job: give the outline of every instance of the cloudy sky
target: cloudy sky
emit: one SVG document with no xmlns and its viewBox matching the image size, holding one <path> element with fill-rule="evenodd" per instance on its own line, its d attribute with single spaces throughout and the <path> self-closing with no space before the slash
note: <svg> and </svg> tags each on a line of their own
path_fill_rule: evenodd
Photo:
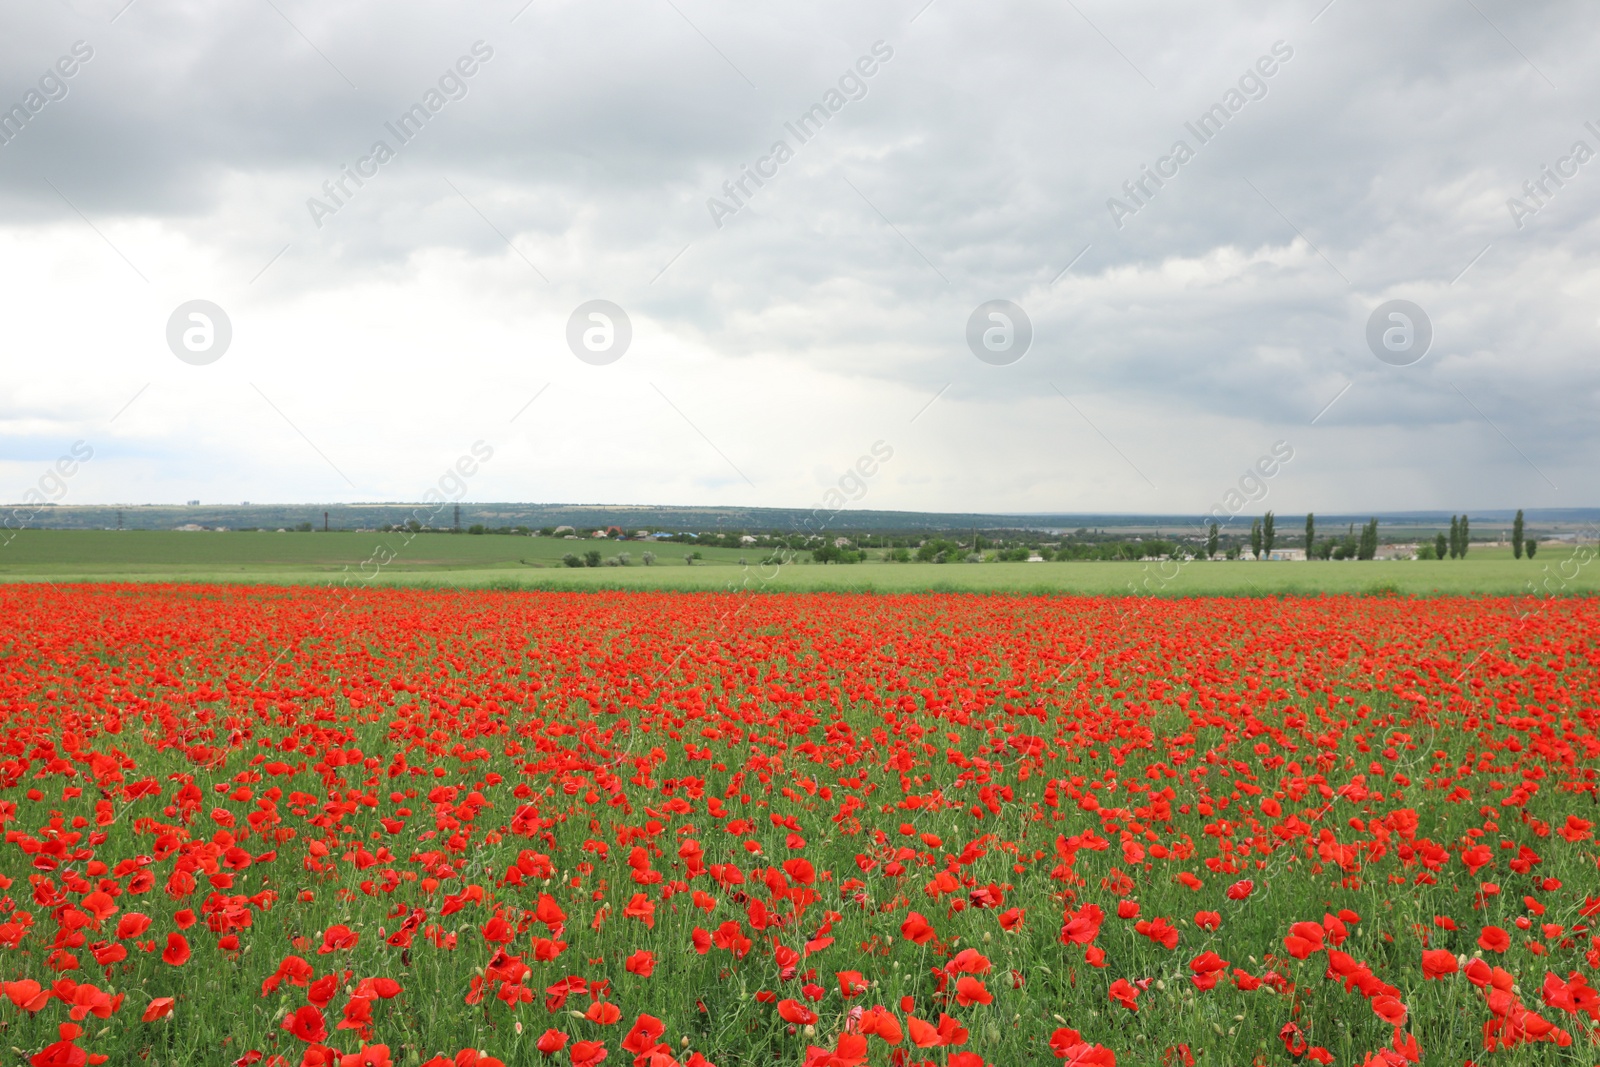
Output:
<svg viewBox="0 0 1600 1067">
<path fill-rule="evenodd" d="M 476 501 L 810 505 L 875 446 L 887 451 L 859 506 L 932 510 L 1192 512 L 1209 508 L 1279 441 L 1290 450 L 1264 506 L 1324 511 L 1600 505 L 1600 226 L 1600 20 L 1579 0 L 1333 0 L 1175 5 L 1147 0 L 940 0 L 738 4 L 704 0 L 465 0 L 454 3 L 280 0 L 4 0 L 0 36 L 0 499 L 19 499 L 78 440 L 94 451 L 70 481 L 63 503 L 416 500 L 476 441 L 494 450 L 466 491 Z M 627 316 L 587 317 L 597 299 Z"/>
</svg>

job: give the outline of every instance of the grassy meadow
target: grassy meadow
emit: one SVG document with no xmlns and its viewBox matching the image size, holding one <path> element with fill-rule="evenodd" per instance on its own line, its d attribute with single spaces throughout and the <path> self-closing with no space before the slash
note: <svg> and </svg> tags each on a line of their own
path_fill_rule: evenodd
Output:
<svg viewBox="0 0 1600 1067">
<path fill-rule="evenodd" d="M 0 545 L 0 581 L 101 582 L 221 582 L 315 584 L 342 581 L 471 588 L 488 587 L 717 590 L 738 587 L 776 591 L 833 590 L 887 592 L 941 591 L 1124 594 L 1132 590 L 1170 596 L 1364 593 L 1510 595 L 1529 591 L 1530 582 L 1550 593 L 1588 596 L 1600 591 L 1600 568 L 1571 545 L 1546 544 L 1535 561 L 1513 559 L 1509 548 L 1476 545 L 1462 561 L 1372 561 L 1128 563 L 1092 562 L 906 564 L 875 560 L 849 565 L 811 563 L 808 552 L 781 566 L 761 566 L 763 551 L 695 547 L 676 543 L 619 542 L 519 536 L 428 533 L 414 534 L 337 531 L 326 533 L 22 530 Z M 561 557 L 592 549 L 609 558 L 627 552 L 631 565 L 568 568 Z M 694 550 L 704 557 L 688 565 L 684 556 Z M 656 555 L 654 566 L 642 563 L 646 550 Z"/>
</svg>

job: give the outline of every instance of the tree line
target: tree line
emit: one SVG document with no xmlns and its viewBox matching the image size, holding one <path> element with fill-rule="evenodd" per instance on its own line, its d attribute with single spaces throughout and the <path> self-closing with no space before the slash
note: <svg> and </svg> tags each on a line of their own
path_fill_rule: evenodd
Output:
<svg viewBox="0 0 1600 1067">
<path fill-rule="evenodd" d="M 1374 559 L 1378 545 L 1378 520 L 1374 516 L 1357 531 L 1353 522 L 1344 534 L 1317 540 L 1315 513 L 1306 513 L 1303 543 L 1307 560 Z M 1470 547 L 1470 521 L 1466 514 L 1451 516 L 1449 533 L 1438 531 L 1432 543 L 1419 544 L 1418 559 L 1464 559 Z M 1277 542 L 1276 515 L 1270 509 L 1260 518 L 1252 519 L 1249 541 L 1252 554 L 1258 560 L 1268 559 Z M 1523 511 L 1518 509 L 1512 531 L 1512 545 L 1515 558 L 1533 558 L 1538 546 L 1537 541 L 1526 537 Z M 1220 531 L 1218 522 L 1211 522 L 1205 542 L 1204 556 L 1215 559 L 1219 549 Z M 1233 550 L 1229 550 L 1229 558 L 1233 558 Z"/>
</svg>

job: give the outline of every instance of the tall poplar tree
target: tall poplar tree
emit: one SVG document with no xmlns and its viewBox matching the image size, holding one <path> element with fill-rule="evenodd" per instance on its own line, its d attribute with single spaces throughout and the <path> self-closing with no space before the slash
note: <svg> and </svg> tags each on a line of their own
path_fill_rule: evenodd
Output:
<svg viewBox="0 0 1600 1067">
<path fill-rule="evenodd" d="M 1377 546 L 1377 520 L 1374 516 L 1368 523 L 1363 525 L 1363 530 L 1360 536 L 1357 553 L 1357 560 L 1370 560 L 1374 559 Z"/>
<path fill-rule="evenodd" d="M 1271 555 L 1275 541 L 1275 513 L 1269 510 L 1265 514 L 1263 528 L 1263 539 L 1264 555 Z"/>
<path fill-rule="evenodd" d="M 1250 543 L 1254 557 L 1259 560 L 1261 556 L 1262 533 L 1259 519 L 1253 519 L 1250 537 Z"/>
<path fill-rule="evenodd" d="M 1313 557 L 1315 534 L 1314 514 L 1307 512 L 1305 524 L 1305 547 L 1306 557 L 1309 562 Z"/>
<path fill-rule="evenodd" d="M 1524 541 L 1524 515 L 1523 510 L 1519 509 L 1515 516 L 1512 529 L 1512 545 L 1515 559 L 1521 559 L 1523 555 Z"/>
</svg>

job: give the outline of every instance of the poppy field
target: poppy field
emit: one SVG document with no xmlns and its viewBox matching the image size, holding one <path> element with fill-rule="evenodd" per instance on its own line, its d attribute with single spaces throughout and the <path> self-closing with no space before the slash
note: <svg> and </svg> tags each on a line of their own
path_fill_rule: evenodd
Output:
<svg viewBox="0 0 1600 1067">
<path fill-rule="evenodd" d="M 0 1065 L 136 1064 L 731 1067 L 1241 1065 L 1600 1064 L 1600 640 L 1600 613 L 1589 599 L 1340 597 L 1170 600 L 1041 596 L 491 592 L 154 585 L 0 586 Z"/>
</svg>

